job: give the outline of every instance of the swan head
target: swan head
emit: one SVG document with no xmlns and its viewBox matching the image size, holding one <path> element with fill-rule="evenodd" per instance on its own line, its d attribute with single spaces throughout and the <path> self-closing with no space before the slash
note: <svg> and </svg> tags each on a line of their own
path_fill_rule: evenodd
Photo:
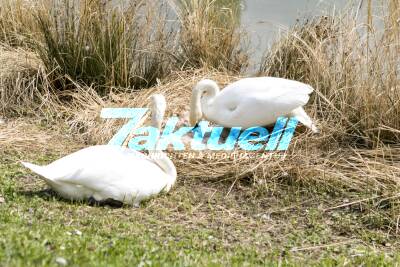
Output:
<svg viewBox="0 0 400 267">
<path fill-rule="evenodd" d="M 170 179 L 167 186 L 164 190 L 168 192 L 176 180 L 177 174 L 176 168 L 174 164 L 168 157 L 168 156 L 161 151 L 157 151 L 158 144 L 155 145 L 156 150 L 150 151 L 149 155 L 158 166 L 168 175 Z M 152 126 L 160 130 L 165 113 L 167 104 L 164 96 L 160 94 L 155 94 L 150 97 L 150 102 L 149 107 L 151 111 L 151 116 Z M 157 142 L 158 143 L 159 137 Z"/>
<path fill-rule="evenodd" d="M 155 94 L 150 97 L 150 103 L 149 107 L 151 111 L 151 118 L 152 126 L 158 129 L 161 129 L 161 127 L 163 119 L 166 109 L 166 100 L 164 96 L 160 94 Z"/>
<path fill-rule="evenodd" d="M 192 126 L 196 124 L 203 116 L 202 108 L 201 103 L 202 98 L 206 98 L 211 99 L 216 96 L 219 91 L 219 88 L 217 84 L 212 80 L 208 79 L 204 79 L 199 82 L 196 85 L 193 89 L 192 92 L 190 111 L 190 123 Z"/>
</svg>

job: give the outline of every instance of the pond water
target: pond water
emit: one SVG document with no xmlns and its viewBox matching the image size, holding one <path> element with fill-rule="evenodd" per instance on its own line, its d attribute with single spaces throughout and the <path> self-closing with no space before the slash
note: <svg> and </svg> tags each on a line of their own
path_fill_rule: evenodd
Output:
<svg viewBox="0 0 400 267">
<path fill-rule="evenodd" d="M 357 14 L 360 21 L 365 20 L 368 0 L 215 0 L 224 3 L 230 3 L 230 5 L 240 5 L 240 11 L 239 18 L 242 29 L 247 33 L 247 37 L 243 44 L 248 48 L 250 55 L 250 67 L 249 71 L 253 71 L 257 69 L 263 55 L 275 40 L 279 38 L 280 33 L 284 33 L 299 21 L 321 15 L 334 15 L 350 9 Z M 373 11 L 379 10 L 376 7 L 382 6 L 386 0 L 373 0 Z M 175 27 L 173 22 L 176 13 L 171 9 L 169 15 L 172 27 Z M 129 0 L 109 0 L 117 5 L 123 3 L 129 3 Z M 176 0 L 163 0 L 168 7 L 170 2 Z"/>
<path fill-rule="evenodd" d="M 360 10 L 359 15 L 359 19 L 364 19 L 366 10 L 367 0 L 356 0 L 354 1 L 344 0 L 257 0 L 242 0 L 241 24 L 248 34 L 249 43 L 249 47 L 251 55 L 251 61 L 250 65 L 253 69 L 257 68 L 257 64 L 260 60 L 266 50 L 278 37 L 280 33 L 284 32 L 296 23 L 298 19 L 304 19 L 319 15 L 333 14 L 352 7 L 355 11 Z M 374 6 L 379 5 L 379 0 L 373 2 Z"/>
</svg>

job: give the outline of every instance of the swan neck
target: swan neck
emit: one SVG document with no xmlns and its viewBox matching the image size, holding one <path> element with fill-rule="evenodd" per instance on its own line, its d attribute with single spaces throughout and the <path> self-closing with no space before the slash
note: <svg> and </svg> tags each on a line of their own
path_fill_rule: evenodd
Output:
<svg viewBox="0 0 400 267">
<path fill-rule="evenodd" d="M 151 126 L 158 129 L 160 132 L 162 124 L 162 123 L 165 113 L 165 105 L 164 105 L 161 103 L 154 105 L 151 110 Z"/>
<path fill-rule="evenodd" d="M 212 99 L 216 97 L 216 96 L 219 92 L 220 91 L 218 85 L 214 82 L 210 83 L 208 83 L 201 87 L 201 91 L 202 96 L 204 94 L 203 98 L 211 100 Z"/>
<path fill-rule="evenodd" d="M 219 92 L 219 87 L 214 81 L 210 80 L 203 80 L 198 83 L 194 89 L 192 93 L 191 103 L 190 110 L 190 116 L 191 124 L 197 123 L 203 116 L 203 110 L 207 109 L 207 106 L 210 105 Z"/>
<path fill-rule="evenodd" d="M 175 167 L 173 163 L 163 151 L 159 147 L 161 131 L 162 122 L 165 114 L 166 108 L 166 102 L 164 97 L 160 95 L 153 95 L 152 103 L 151 108 L 151 123 L 152 127 L 158 128 L 158 136 L 156 144 L 154 149 L 149 151 L 149 156 L 155 164 L 157 164 L 170 178 L 168 182 L 169 187 L 174 184 L 177 176 L 177 172 Z"/>
<path fill-rule="evenodd" d="M 169 178 L 168 184 L 171 186 L 175 183 L 177 177 L 177 173 L 175 165 L 173 163 L 163 151 L 159 150 L 152 150 L 154 151 L 149 151 L 149 155 L 153 162 L 157 164 Z"/>
<path fill-rule="evenodd" d="M 190 106 L 190 123 L 194 125 L 195 124 L 196 124 L 198 120 L 200 120 L 203 114 L 202 113 L 201 103 L 200 101 L 202 93 L 198 90 L 195 89 L 192 94 Z"/>
</svg>

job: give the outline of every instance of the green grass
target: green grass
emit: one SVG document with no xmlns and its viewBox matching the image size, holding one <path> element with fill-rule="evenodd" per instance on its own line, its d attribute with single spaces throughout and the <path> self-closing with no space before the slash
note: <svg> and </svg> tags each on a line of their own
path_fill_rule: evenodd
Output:
<svg viewBox="0 0 400 267">
<path fill-rule="evenodd" d="M 57 146 L 64 144 L 66 151 L 61 153 L 50 144 L 45 150 L 33 147 L 27 150 L 5 148 L 0 151 L 0 194 L 6 199 L 0 206 L 0 266 L 57 266 L 56 259 L 60 257 L 66 259 L 69 266 L 165 266 L 221 266 L 234 265 L 300 266 L 304 264 L 318 266 L 352 265 L 375 266 L 390 266 L 400 261 L 399 244 L 395 223 L 400 211 L 398 200 L 386 201 L 379 199 L 325 212 L 324 209 L 371 196 L 349 192 L 328 192 L 316 187 L 305 188 L 294 184 L 271 182 L 262 185 L 244 181 L 238 183 L 229 194 L 230 182 L 207 182 L 179 177 L 177 184 L 171 192 L 142 204 L 140 208 L 99 206 L 90 206 L 86 203 L 74 203 L 62 200 L 46 189 L 46 185 L 34 175 L 21 167 L 17 161 L 24 159 L 40 163 L 49 162 L 68 152 L 68 140 L 61 140 Z"/>
</svg>

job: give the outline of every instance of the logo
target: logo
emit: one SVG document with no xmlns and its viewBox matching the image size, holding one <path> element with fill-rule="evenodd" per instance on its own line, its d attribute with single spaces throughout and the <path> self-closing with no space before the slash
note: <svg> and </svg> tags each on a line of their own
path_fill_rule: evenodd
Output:
<svg viewBox="0 0 400 267">
<path fill-rule="evenodd" d="M 108 119 L 130 119 L 127 123 L 121 127 L 108 143 L 110 145 L 122 146 L 125 141 L 131 133 L 135 136 L 128 141 L 128 147 L 135 150 L 165 150 L 170 147 L 175 151 L 186 151 L 185 143 L 189 142 L 191 151 L 202 151 L 206 150 L 219 151 L 231 151 L 238 147 L 243 150 L 248 151 L 287 151 L 299 121 L 294 117 L 289 118 L 285 117 L 279 117 L 276 122 L 271 133 L 267 128 L 261 127 L 254 127 L 243 129 L 240 127 L 231 127 L 228 136 L 222 137 L 224 128 L 218 126 L 212 127 L 208 121 L 200 121 L 196 127 L 178 127 L 179 117 L 170 117 L 166 122 L 164 129 L 160 130 L 154 127 L 148 126 L 142 127 L 135 129 L 138 123 L 144 116 L 148 110 L 147 108 L 103 108 L 101 112 L 101 118 Z M 191 136 L 190 138 L 184 138 Z"/>
</svg>

